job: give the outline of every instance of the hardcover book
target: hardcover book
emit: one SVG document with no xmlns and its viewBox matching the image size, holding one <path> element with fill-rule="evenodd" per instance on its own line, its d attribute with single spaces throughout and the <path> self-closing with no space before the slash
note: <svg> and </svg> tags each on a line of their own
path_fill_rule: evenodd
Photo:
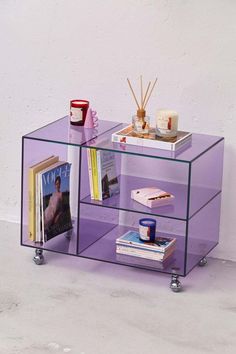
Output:
<svg viewBox="0 0 236 354">
<path fill-rule="evenodd" d="M 131 124 L 121 130 L 116 132 L 112 134 L 112 142 L 116 142 L 125 144 L 136 145 L 146 147 L 161 149 L 174 151 L 178 149 L 191 140 L 191 133 L 183 131 L 178 131 L 176 137 L 168 138 L 157 137 L 155 128 L 151 128 L 147 134 L 142 134 L 134 132 Z"/>
<path fill-rule="evenodd" d="M 172 254 L 174 250 L 172 249 L 165 253 L 160 252 L 144 251 L 141 252 L 141 251 L 133 247 L 126 246 L 122 245 L 116 245 L 116 253 L 121 254 L 138 257 L 152 260 L 159 261 L 161 262 L 165 260 Z"/>
<path fill-rule="evenodd" d="M 71 229 L 72 225 L 70 207 L 70 173 L 71 165 L 67 162 L 61 162 L 61 164 L 57 165 L 46 171 L 41 174 L 41 208 L 42 230 L 42 241 L 46 242 L 54 237 Z"/>
<path fill-rule="evenodd" d="M 29 196 L 28 203 L 29 212 L 28 231 L 29 238 L 32 242 L 36 240 L 36 176 L 38 172 L 53 164 L 54 163 L 59 160 L 59 156 L 53 156 L 53 155 L 35 164 L 29 168 L 28 175 Z"/>
<path fill-rule="evenodd" d="M 156 252 L 160 252 L 164 253 L 165 252 L 176 244 L 176 238 L 166 237 L 157 236 L 155 239 L 155 242 L 143 242 L 139 237 L 139 233 L 136 231 L 130 230 L 120 237 L 116 239 L 116 244 L 127 246 L 132 246 L 141 250 L 151 251 Z"/>
<path fill-rule="evenodd" d="M 131 198 L 140 203 L 150 208 L 155 208 L 155 207 L 167 205 L 172 203 L 175 198 L 174 195 L 162 190 L 155 187 L 147 187 L 149 188 L 144 188 L 133 190 L 131 192 Z"/>
<path fill-rule="evenodd" d="M 141 257 L 137 257 L 133 255 L 132 256 L 125 254 L 120 253 L 116 253 L 116 260 L 122 263 L 126 263 L 128 265 L 139 266 L 143 266 L 148 268 L 164 270 L 174 265 L 176 260 L 174 257 L 169 257 L 165 259 L 162 261 L 158 261 Z"/>
</svg>

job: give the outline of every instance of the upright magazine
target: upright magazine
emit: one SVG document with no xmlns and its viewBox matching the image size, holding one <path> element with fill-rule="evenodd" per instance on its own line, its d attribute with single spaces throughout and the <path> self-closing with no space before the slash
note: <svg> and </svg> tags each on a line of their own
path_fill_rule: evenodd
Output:
<svg viewBox="0 0 236 354">
<path fill-rule="evenodd" d="M 41 211 L 42 233 L 42 241 L 46 242 L 54 237 L 71 229 L 72 225 L 70 207 L 70 176 L 71 164 L 67 162 L 61 162 L 61 164 L 57 165 L 46 171 L 42 172 L 40 177 L 41 189 Z"/>
</svg>

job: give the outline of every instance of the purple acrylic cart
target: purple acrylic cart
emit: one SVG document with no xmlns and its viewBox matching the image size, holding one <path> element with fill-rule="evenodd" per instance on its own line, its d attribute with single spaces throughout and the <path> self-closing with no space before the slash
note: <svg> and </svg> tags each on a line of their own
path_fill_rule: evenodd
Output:
<svg viewBox="0 0 236 354">
<path fill-rule="evenodd" d="M 39 264 L 43 262 L 43 250 L 52 251 L 107 262 L 171 274 L 171 287 L 173 291 L 178 291 L 182 288 L 178 276 L 186 276 L 196 265 L 206 265 L 206 255 L 218 244 L 223 164 L 223 155 L 224 139 L 220 137 L 200 134 L 192 134 L 192 140 L 176 151 L 161 150 L 121 144 L 111 142 L 111 134 L 121 129 L 124 124 L 99 120 L 99 126 L 94 129 L 70 126 L 69 117 L 64 117 L 44 127 L 22 137 L 22 184 L 21 245 L 36 248 L 35 263 Z M 71 208 L 73 220 L 73 231 L 57 236 L 45 243 L 38 245 L 28 239 L 28 170 L 30 166 L 51 155 L 58 155 L 61 160 L 71 162 L 73 167 L 71 182 Z M 128 256 L 116 255 L 115 240 L 130 229 L 138 229 L 139 218 L 148 217 L 156 218 L 158 235 L 177 237 L 175 253 L 164 263 Z M 87 155 L 87 148 L 110 150 L 114 152 L 117 171 L 119 177 L 120 193 L 102 202 L 92 200 L 90 194 Z M 138 203 L 130 198 L 131 190 L 151 186 L 158 187 L 175 195 L 175 200 L 171 205 L 150 209 Z"/>
</svg>

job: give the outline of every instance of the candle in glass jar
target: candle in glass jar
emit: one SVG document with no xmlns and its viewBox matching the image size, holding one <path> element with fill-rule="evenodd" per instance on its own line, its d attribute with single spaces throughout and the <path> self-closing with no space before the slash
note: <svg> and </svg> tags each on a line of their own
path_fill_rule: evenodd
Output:
<svg viewBox="0 0 236 354">
<path fill-rule="evenodd" d="M 170 110 L 160 110 L 157 112 L 156 123 L 156 134 L 161 137 L 173 137 L 177 136 L 178 126 L 178 116 L 177 112 Z"/>
</svg>

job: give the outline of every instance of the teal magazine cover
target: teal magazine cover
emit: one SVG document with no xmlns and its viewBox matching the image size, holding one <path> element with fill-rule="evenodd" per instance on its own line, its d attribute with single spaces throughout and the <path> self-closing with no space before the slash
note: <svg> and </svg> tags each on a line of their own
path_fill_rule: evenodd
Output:
<svg viewBox="0 0 236 354">
<path fill-rule="evenodd" d="M 44 242 L 46 242 L 54 237 L 71 229 L 72 225 L 70 207 L 70 176 L 71 164 L 63 162 L 62 161 L 61 165 L 55 167 L 43 173 L 41 177 L 41 188 L 42 208 L 43 206 L 42 215 L 42 237 Z"/>
</svg>

